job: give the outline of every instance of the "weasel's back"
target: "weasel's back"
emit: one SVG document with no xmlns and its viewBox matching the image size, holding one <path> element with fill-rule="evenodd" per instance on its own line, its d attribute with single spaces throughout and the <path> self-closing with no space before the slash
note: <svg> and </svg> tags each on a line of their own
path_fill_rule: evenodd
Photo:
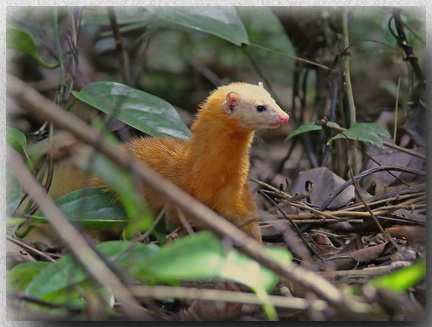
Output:
<svg viewBox="0 0 432 327">
<path fill-rule="evenodd" d="M 137 138 L 125 144 L 124 147 L 127 151 L 131 152 L 138 160 L 147 164 L 165 177 L 175 182 L 177 180 L 181 163 L 184 162 L 185 152 L 188 141 L 169 138 L 150 137 L 148 138 Z"/>
</svg>

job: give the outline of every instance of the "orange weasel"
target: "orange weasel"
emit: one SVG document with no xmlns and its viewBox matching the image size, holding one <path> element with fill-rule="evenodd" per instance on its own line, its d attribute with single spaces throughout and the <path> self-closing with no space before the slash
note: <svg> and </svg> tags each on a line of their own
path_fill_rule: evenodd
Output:
<svg viewBox="0 0 432 327">
<path fill-rule="evenodd" d="M 256 85 L 244 83 L 234 83 L 218 88 L 212 92 L 205 102 L 201 104 L 196 119 L 191 128 L 192 134 L 191 139 L 187 141 L 167 138 L 137 138 L 123 145 L 126 150 L 131 152 L 137 159 L 147 164 L 200 201 L 256 239 L 262 241 L 258 222 L 253 220 L 255 214 L 256 206 L 251 192 L 247 183 L 250 165 L 249 160 L 249 152 L 255 130 L 260 129 L 275 128 L 288 121 L 289 117 L 276 103 L 260 83 Z M 153 210 L 159 210 L 165 205 L 163 201 L 144 189 L 144 194 Z M 167 215 L 167 221 L 170 226 L 180 225 L 180 221 L 174 208 L 168 208 Z M 200 228 L 193 220 L 187 219 L 193 227 Z"/>
</svg>

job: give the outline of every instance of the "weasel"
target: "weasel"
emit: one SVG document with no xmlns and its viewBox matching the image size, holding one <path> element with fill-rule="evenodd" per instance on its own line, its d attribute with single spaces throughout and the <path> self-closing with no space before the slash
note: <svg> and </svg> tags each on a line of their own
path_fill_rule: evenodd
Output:
<svg viewBox="0 0 432 327">
<path fill-rule="evenodd" d="M 289 115 L 280 108 L 261 83 L 255 85 L 244 83 L 233 83 L 215 89 L 199 107 L 196 119 L 191 128 L 192 134 L 190 141 L 156 137 L 138 138 L 122 145 L 126 150 L 190 194 L 257 240 L 262 241 L 258 222 L 254 220 L 256 205 L 247 182 L 250 167 L 249 152 L 255 130 L 274 128 L 289 120 Z M 144 189 L 143 193 L 152 209 L 158 211 L 166 204 L 162 200 Z M 177 226 L 181 224 L 176 208 L 168 208 L 166 218 L 169 226 Z M 201 228 L 195 221 L 188 219 L 192 227 Z M 104 186 L 102 182 L 94 181 L 95 186 Z"/>
</svg>

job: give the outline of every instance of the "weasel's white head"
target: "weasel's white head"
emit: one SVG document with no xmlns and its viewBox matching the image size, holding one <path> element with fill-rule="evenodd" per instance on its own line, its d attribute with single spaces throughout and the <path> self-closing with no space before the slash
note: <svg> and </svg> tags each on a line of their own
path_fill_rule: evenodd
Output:
<svg viewBox="0 0 432 327">
<path fill-rule="evenodd" d="M 223 103 L 223 108 L 226 114 L 237 121 L 241 126 L 252 130 L 274 128 L 278 127 L 283 123 L 289 121 L 289 115 L 281 109 L 270 95 L 264 88 L 261 82 L 257 85 L 255 85 L 244 83 L 232 83 L 226 87 L 228 92 Z"/>
</svg>

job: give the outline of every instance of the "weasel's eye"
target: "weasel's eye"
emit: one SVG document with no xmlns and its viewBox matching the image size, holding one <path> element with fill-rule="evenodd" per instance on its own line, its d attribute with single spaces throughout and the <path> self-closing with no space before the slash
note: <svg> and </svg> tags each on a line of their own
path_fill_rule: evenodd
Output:
<svg viewBox="0 0 432 327">
<path fill-rule="evenodd" d="M 258 112 L 262 112 L 268 109 L 266 107 L 262 105 L 258 105 L 256 108 Z"/>
</svg>

